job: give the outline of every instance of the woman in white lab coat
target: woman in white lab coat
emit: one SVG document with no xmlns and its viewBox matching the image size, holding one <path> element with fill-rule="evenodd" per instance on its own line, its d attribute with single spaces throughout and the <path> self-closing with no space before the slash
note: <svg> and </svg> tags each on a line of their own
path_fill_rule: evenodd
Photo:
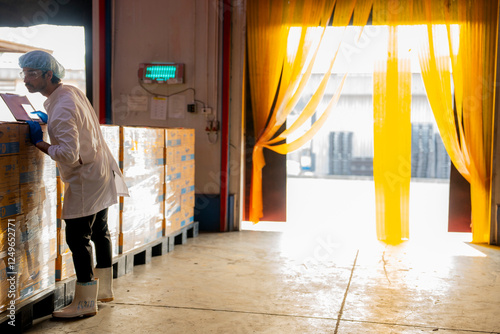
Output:
<svg viewBox="0 0 500 334">
<path fill-rule="evenodd" d="M 128 191 L 119 168 L 103 138 L 96 114 L 86 96 L 76 87 L 63 85 L 60 79 L 64 77 L 64 68 L 54 57 L 43 51 L 31 51 L 20 57 L 19 62 L 26 87 L 31 93 L 38 92 L 47 97 L 44 106 L 48 115 L 38 112 L 39 116 L 46 119 L 51 144 L 44 142 L 41 128 L 38 122 L 28 121 L 30 128 L 30 139 L 35 146 L 56 161 L 65 189 L 62 216 L 66 224 L 66 241 L 72 253 L 77 279 L 73 302 L 63 309 L 54 311 L 53 316 L 65 318 L 96 315 L 97 311 L 97 301 L 113 301 L 112 278 L 112 247 L 107 222 L 107 208 L 118 201 L 118 196 L 128 196 Z M 92 267 L 92 251 L 90 240 L 94 242 L 97 261 L 95 271 Z"/>
</svg>

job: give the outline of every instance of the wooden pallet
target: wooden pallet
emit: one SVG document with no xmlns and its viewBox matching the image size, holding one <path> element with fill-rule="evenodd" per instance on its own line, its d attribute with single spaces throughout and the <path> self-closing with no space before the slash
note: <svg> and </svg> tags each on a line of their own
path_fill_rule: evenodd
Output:
<svg viewBox="0 0 500 334">
<path fill-rule="evenodd" d="M 134 266 L 138 265 L 147 264 L 151 262 L 152 257 L 165 254 L 174 250 L 175 245 L 181 245 L 186 243 L 188 238 L 198 237 L 199 225 L 198 221 L 193 223 L 180 229 L 168 235 L 142 246 L 132 250 L 124 254 L 119 255 L 113 258 L 113 277 L 116 278 L 133 272 Z"/>
<path fill-rule="evenodd" d="M 48 289 L 44 290 L 33 296 L 28 298 L 15 306 L 14 315 L 10 317 L 10 311 L 8 310 L 0 315 L 0 333 L 21 333 L 25 330 L 31 327 L 34 319 L 48 315 L 53 313 L 55 289 L 53 287 Z M 14 322 L 10 321 L 14 320 Z"/>
</svg>

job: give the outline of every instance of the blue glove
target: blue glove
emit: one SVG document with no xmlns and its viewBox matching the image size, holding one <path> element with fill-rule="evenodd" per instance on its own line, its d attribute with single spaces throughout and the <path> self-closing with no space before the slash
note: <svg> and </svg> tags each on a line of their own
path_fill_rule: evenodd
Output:
<svg viewBox="0 0 500 334">
<path fill-rule="evenodd" d="M 43 133 L 41 127 L 39 123 L 35 121 L 25 121 L 27 122 L 29 126 L 30 136 L 30 140 L 33 145 L 35 145 L 39 142 L 43 141 Z"/>
<path fill-rule="evenodd" d="M 36 115 L 41 119 L 43 123 L 47 123 L 48 119 L 48 115 L 47 114 L 40 111 L 33 111 L 35 112 L 31 112 L 31 114 L 35 114 Z"/>
</svg>

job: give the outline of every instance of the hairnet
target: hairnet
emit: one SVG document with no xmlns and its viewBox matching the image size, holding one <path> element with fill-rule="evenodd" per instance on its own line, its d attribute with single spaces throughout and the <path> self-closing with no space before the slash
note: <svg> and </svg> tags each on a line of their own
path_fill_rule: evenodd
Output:
<svg viewBox="0 0 500 334">
<path fill-rule="evenodd" d="M 19 64 L 21 68 L 25 68 L 25 67 L 47 71 L 49 70 L 53 72 L 53 75 L 61 79 L 65 76 L 65 70 L 63 66 L 50 54 L 44 51 L 38 50 L 34 50 L 36 51 L 31 51 L 23 55 L 19 58 Z"/>
</svg>

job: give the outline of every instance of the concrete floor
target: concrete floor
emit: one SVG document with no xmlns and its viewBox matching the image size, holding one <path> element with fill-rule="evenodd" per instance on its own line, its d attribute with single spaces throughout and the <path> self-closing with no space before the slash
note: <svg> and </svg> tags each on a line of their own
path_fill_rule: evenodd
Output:
<svg viewBox="0 0 500 334">
<path fill-rule="evenodd" d="M 330 206 L 326 209 L 335 220 L 324 219 L 320 225 L 316 219 L 307 219 L 295 205 L 289 213 L 290 222 L 281 232 L 245 231 L 221 234 L 203 234 L 163 256 L 153 258 L 152 264 L 136 266 L 133 273 L 115 280 L 115 302 L 99 305 L 99 313 L 91 318 L 61 321 L 46 317 L 37 322 L 28 333 L 307 333 L 444 333 L 449 334 L 500 333 L 500 247 L 469 244 L 470 235 L 443 233 L 441 225 L 421 218 L 420 229 L 412 229 L 412 239 L 397 246 L 389 246 L 377 241 L 370 232 L 373 224 L 360 218 L 368 209 L 355 210 L 344 203 L 338 207 Z M 423 194 L 437 194 L 440 186 L 435 189 L 423 188 Z M 426 215 L 437 217 L 440 213 L 427 211 Z M 291 215 L 301 220 L 294 223 Z"/>
</svg>

